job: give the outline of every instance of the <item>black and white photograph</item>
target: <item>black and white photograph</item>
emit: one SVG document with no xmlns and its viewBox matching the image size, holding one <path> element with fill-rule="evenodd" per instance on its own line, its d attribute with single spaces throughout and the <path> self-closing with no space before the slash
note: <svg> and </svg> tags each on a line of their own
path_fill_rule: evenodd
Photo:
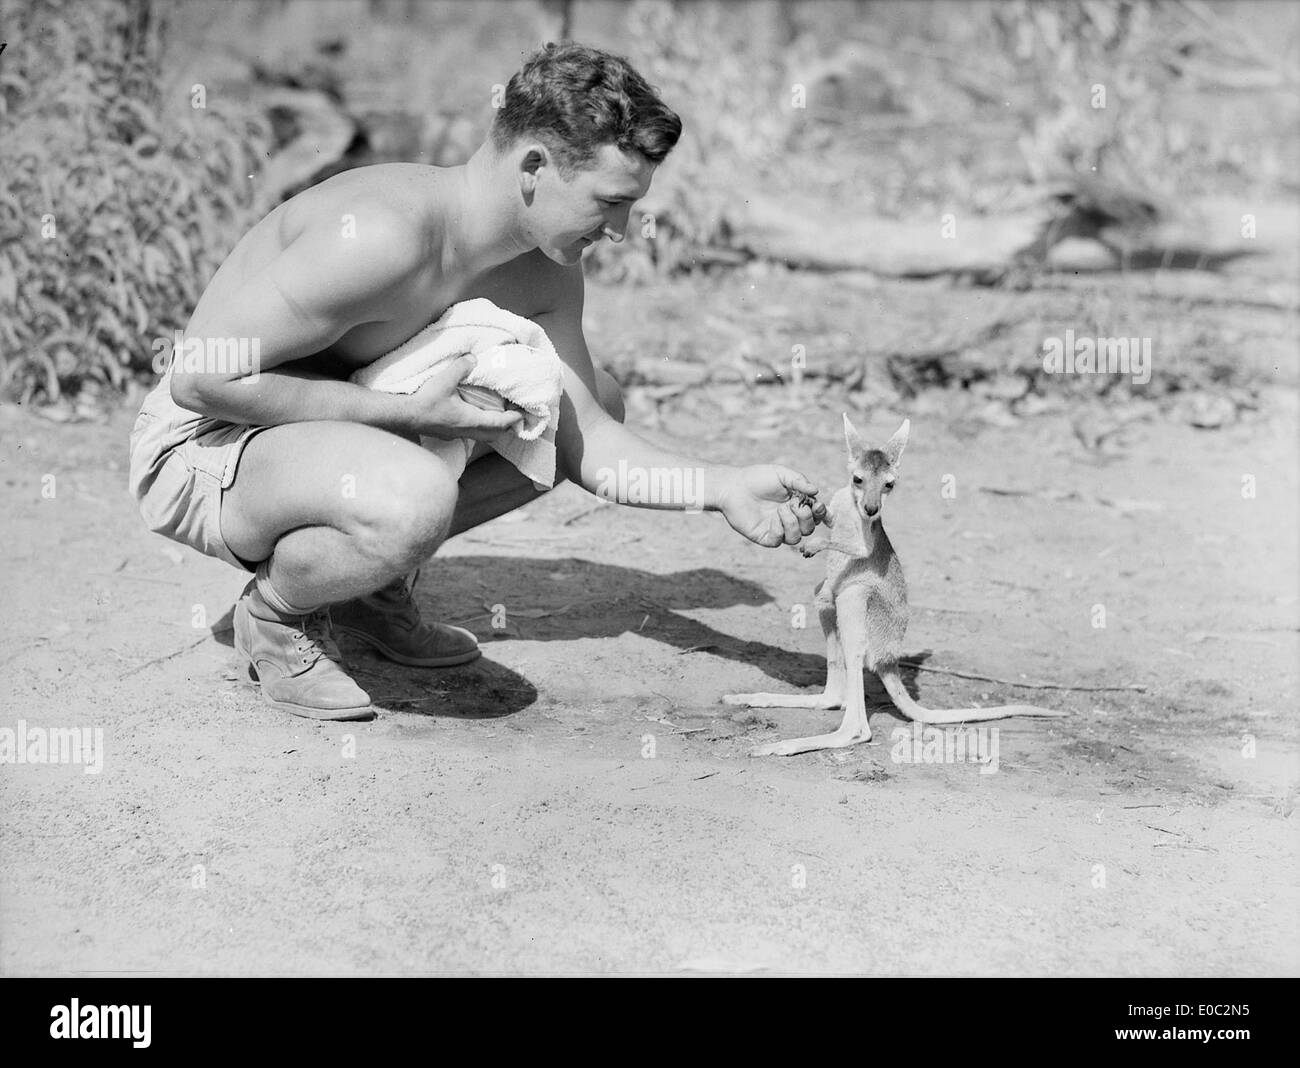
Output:
<svg viewBox="0 0 1300 1068">
<path fill-rule="evenodd" d="M 0 977 L 112 980 L 113 997 L 61 984 L 31 1024 L 41 1036 L 148 1047 L 167 1014 L 130 993 L 139 978 L 946 977 L 1223 981 L 1221 998 L 1157 993 L 1096 1023 L 1111 1047 L 1152 1039 L 1248 1044 L 1267 1023 L 1230 984 L 1300 972 L 1300 3 L 1264 0 L 0 0 L 0 950 Z"/>
</svg>

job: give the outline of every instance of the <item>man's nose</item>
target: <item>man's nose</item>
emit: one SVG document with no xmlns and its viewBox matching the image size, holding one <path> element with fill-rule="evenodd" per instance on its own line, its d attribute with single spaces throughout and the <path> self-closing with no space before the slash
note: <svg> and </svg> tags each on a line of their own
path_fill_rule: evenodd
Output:
<svg viewBox="0 0 1300 1068">
<path fill-rule="evenodd" d="M 632 205 L 628 203 L 624 203 L 606 218 L 612 218 L 612 222 L 608 222 L 602 227 L 602 232 L 611 242 L 616 244 L 624 241 L 629 222 Z"/>
</svg>

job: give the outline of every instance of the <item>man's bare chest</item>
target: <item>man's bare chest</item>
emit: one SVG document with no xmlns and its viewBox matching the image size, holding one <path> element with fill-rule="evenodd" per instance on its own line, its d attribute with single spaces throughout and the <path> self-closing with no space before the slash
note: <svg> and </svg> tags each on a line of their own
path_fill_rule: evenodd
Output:
<svg viewBox="0 0 1300 1068">
<path fill-rule="evenodd" d="M 501 308 L 528 319 L 551 309 L 539 301 L 529 266 L 509 264 L 474 279 L 428 279 L 412 286 L 409 295 L 403 295 L 396 304 L 397 312 L 380 321 L 360 324 L 352 329 L 322 353 L 317 362 L 325 373 L 349 373 L 371 363 L 399 346 L 436 321 L 454 304 L 474 298 L 486 298 Z"/>
</svg>

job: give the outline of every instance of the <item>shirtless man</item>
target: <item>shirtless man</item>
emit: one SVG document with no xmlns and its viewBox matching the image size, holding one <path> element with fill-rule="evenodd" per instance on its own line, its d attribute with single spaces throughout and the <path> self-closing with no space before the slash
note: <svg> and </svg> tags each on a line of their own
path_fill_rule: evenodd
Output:
<svg viewBox="0 0 1300 1068">
<path fill-rule="evenodd" d="M 456 386 L 474 364 L 463 356 L 410 395 L 385 394 L 348 383 L 349 374 L 392 350 L 461 301 L 480 296 L 543 327 L 565 366 L 556 441 L 558 474 L 603 497 L 618 499 L 609 472 L 656 468 L 701 471 L 697 499 L 641 506 L 720 511 L 734 530 L 762 546 L 794 544 L 814 529 L 817 487 L 792 469 L 766 464 L 739 468 L 709 464 L 658 448 L 625 429 L 618 385 L 594 367 L 582 333 L 583 250 L 602 237 L 622 241 L 631 209 L 680 135 L 680 120 L 624 60 L 574 43 L 536 52 L 511 79 L 488 140 L 459 168 L 393 164 L 356 169 L 329 179 L 277 207 L 240 241 L 203 292 L 184 337 L 258 339 L 257 375 L 197 370 L 174 361 L 145 402 L 131 436 L 131 484 L 149 528 L 256 574 L 234 608 L 235 647 L 274 708 L 317 719 L 370 718 L 370 698 L 348 675 L 333 639 L 333 628 L 362 639 L 393 660 L 415 666 L 459 665 L 479 655 L 469 631 L 421 620 L 412 598 L 413 573 L 446 539 L 535 499 L 535 486 L 487 444 L 518 422 L 519 413 L 483 411 L 460 400 Z M 461 478 L 418 442 L 419 435 L 474 439 L 475 449 Z"/>
</svg>

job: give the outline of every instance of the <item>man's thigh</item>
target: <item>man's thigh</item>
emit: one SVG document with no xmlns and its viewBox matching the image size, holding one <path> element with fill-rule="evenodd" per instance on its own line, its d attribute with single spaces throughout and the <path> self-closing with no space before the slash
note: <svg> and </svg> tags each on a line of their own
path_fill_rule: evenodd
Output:
<svg viewBox="0 0 1300 1068">
<path fill-rule="evenodd" d="M 435 520 L 444 512 L 448 525 L 456 504 L 457 486 L 453 472 L 436 455 L 397 435 L 356 422 L 316 421 L 280 425 L 262 430 L 245 445 L 233 483 L 222 494 L 221 533 L 231 551 L 247 562 L 267 559 L 281 535 L 302 527 L 327 526 L 348 532 L 363 526 L 379 524 L 418 511 Z"/>
</svg>

